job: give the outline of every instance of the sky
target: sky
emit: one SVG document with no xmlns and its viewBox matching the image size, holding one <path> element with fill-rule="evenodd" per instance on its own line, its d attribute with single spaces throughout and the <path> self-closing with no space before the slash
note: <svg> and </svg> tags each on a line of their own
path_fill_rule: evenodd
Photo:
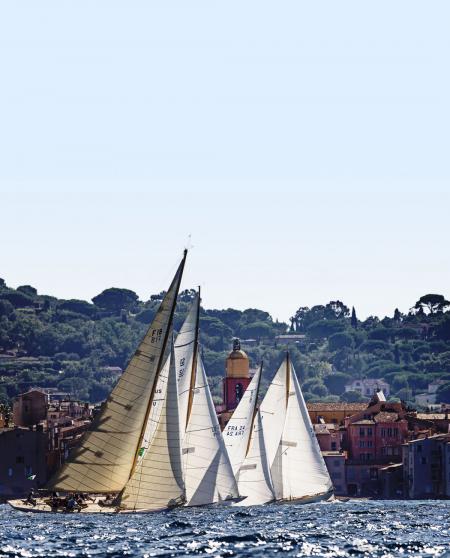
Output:
<svg viewBox="0 0 450 558">
<path fill-rule="evenodd" d="M 450 65 L 449 2 L 389 1 L 182 2 L 50 1 L 1 2 L 0 7 L 0 275 L 12 287 L 30 283 L 41 293 L 66 298 L 89 299 L 110 286 L 131 288 L 144 300 L 167 287 L 185 246 L 190 247 L 183 287 L 201 285 L 205 308 L 260 308 L 285 321 L 299 308 L 338 299 L 355 308 L 359 317 L 392 315 L 396 307 L 406 312 L 423 293 L 434 292 L 450 297 Z"/>
</svg>

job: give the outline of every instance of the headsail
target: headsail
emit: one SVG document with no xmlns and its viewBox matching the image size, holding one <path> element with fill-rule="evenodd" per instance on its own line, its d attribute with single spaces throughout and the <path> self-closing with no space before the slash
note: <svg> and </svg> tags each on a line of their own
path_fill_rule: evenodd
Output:
<svg viewBox="0 0 450 558">
<path fill-rule="evenodd" d="M 238 487 L 240 495 L 246 498 L 239 504 L 244 506 L 251 505 L 259 505 L 275 500 L 274 488 L 272 482 L 269 463 L 267 457 L 264 433 L 263 423 L 260 410 L 258 411 L 256 417 L 248 453 L 238 473 Z"/>
<path fill-rule="evenodd" d="M 184 500 L 184 490 L 181 460 L 181 439 L 178 403 L 178 393 L 173 344 L 163 406 L 157 420 L 157 425 L 150 446 L 138 463 L 136 469 L 123 490 L 118 503 L 121 509 L 155 511 L 182 504 Z"/>
<path fill-rule="evenodd" d="M 174 363 L 178 385 L 179 414 L 180 418 L 180 428 L 183 439 L 186 426 L 191 376 L 191 372 L 194 358 L 194 348 L 196 344 L 197 338 L 199 307 L 200 298 L 197 294 L 191 305 L 187 316 L 175 340 L 174 347 L 174 352 L 175 358 Z M 167 381 L 167 377 L 169 369 L 170 359 L 167 359 L 159 376 L 152 404 L 151 415 L 147 424 L 144 438 L 143 451 L 149 446 L 153 437 L 163 406 Z"/>
<path fill-rule="evenodd" d="M 235 410 L 223 432 L 223 437 L 235 476 L 237 476 L 240 468 L 246 456 L 249 446 L 254 420 L 262 368 L 262 365 L 253 377 L 242 398 Z"/>
<path fill-rule="evenodd" d="M 268 461 L 271 467 L 275 458 L 281 437 L 283 431 L 286 413 L 286 380 L 287 368 L 285 359 L 280 366 L 268 389 L 260 406 L 260 410 L 264 431 L 265 443 Z"/>
<path fill-rule="evenodd" d="M 57 490 L 72 492 L 104 493 L 117 492 L 122 490 L 136 465 L 149 412 L 149 407 L 156 384 L 156 380 L 162 365 L 186 257 L 186 251 L 183 259 L 149 329 L 92 426 L 68 461 L 49 482 L 48 487 Z"/>
<path fill-rule="evenodd" d="M 205 370 L 200 355 L 197 355 L 196 375 L 192 406 L 183 446 L 183 464 L 187 505 L 191 506 L 208 504 L 238 497 L 237 485 L 223 440 L 207 380 Z"/>
</svg>

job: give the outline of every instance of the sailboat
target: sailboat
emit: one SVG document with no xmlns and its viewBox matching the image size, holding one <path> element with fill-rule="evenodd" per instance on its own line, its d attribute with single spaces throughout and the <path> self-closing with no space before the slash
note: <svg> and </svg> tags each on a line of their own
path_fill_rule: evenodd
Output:
<svg viewBox="0 0 450 558">
<path fill-rule="evenodd" d="M 111 513 L 163 509 L 184 503 L 184 484 L 181 464 L 182 436 L 180 426 L 178 395 L 178 385 L 176 377 L 174 349 L 170 342 L 175 308 L 187 254 L 186 249 L 169 288 L 151 324 L 125 370 L 81 443 L 47 485 L 48 490 L 71 494 L 80 493 L 93 495 L 81 512 Z M 11 507 L 25 511 L 56 511 L 50 499 L 38 498 L 33 507 L 20 500 L 9 500 Z M 167 375 L 165 394 L 159 397 L 156 391 L 161 373 L 165 366 Z M 157 420 L 151 428 L 152 411 L 160 400 Z"/>
<path fill-rule="evenodd" d="M 260 407 L 261 421 L 265 437 L 265 447 L 270 468 L 276 502 L 304 503 L 328 499 L 333 495 L 333 485 L 320 450 L 296 374 L 288 353 L 287 353 L 272 382 Z"/>
<path fill-rule="evenodd" d="M 262 372 L 262 364 L 254 376 L 232 416 L 224 430 L 223 435 L 235 476 L 237 480 L 239 493 L 246 499 L 236 505 L 257 505 L 267 503 L 275 500 L 275 496 L 265 444 L 261 415 L 257 408 L 257 404 Z"/>
<path fill-rule="evenodd" d="M 259 505 L 275 501 L 281 503 L 286 502 L 305 503 L 329 498 L 332 494 L 332 483 L 313 429 L 294 368 L 288 353 L 271 383 L 260 407 L 256 410 L 258 390 L 262 366 L 253 379 L 247 391 L 234 413 L 224 431 L 224 436 L 237 479 L 239 492 L 245 499 L 240 505 Z"/>
</svg>

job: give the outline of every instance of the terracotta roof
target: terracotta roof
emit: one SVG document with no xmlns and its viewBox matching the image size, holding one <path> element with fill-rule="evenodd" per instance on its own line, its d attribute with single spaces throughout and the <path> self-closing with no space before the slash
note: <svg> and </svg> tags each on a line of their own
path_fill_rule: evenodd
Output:
<svg viewBox="0 0 450 558">
<path fill-rule="evenodd" d="M 317 403 L 306 403 L 308 411 L 353 411 L 357 412 L 363 410 L 367 408 L 367 403 L 350 403 L 344 402 L 334 403 L 321 402 Z"/>
<path fill-rule="evenodd" d="M 368 419 L 364 419 L 352 423 L 348 426 L 366 425 L 371 425 L 375 424 L 374 420 Z"/>
<path fill-rule="evenodd" d="M 380 412 L 374 416 L 374 421 L 378 423 L 381 422 L 392 422 L 397 421 L 399 417 L 397 413 L 393 412 Z"/>
</svg>

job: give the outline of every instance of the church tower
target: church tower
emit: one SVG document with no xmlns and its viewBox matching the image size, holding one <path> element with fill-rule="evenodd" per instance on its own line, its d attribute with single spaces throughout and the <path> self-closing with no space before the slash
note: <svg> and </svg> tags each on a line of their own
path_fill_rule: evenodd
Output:
<svg viewBox="0 0 450 558">
<path fill-rule="evenodd" d="M 223 386 L 225 413 L 232 411 L 236 408 L 251 380 L 249 372 L 249 359 L 247 355 L 241 348 L 239 339 L 234 339 L 233 344 L 233 348 L 226 361 L 226 375 Z"/>
</svg>

